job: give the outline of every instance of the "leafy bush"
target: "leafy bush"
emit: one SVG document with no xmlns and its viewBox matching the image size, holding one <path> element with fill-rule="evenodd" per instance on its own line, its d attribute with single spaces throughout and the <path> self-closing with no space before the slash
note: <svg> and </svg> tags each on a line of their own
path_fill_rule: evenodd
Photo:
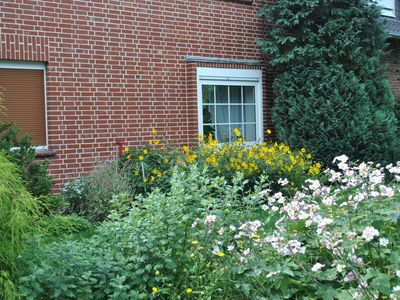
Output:
<svg viewBox="0 0 400 300">
<path fill-rule="evenodd" d="M 111 200 L 114 195 L 119 195 L 125 193 L 129 195 L 133 195 L 134 187 L 132 184 L 125 168 L 120 166 L 115 162 L 109 162 L 100 165 L 96 168 L 87 176 L 66 184 L 66 185 L 62 190 L 63 197 L 69 202 L 71 211 L 72 212 L 85 217 L 94 222 L 100 222 L 104 220 L 110 212 L 111 206 Z"/>
<path fill-rule="evenodd" d="M 31 138 L 27 135 L 20 138 L 18 137 L 19 131 L 14 125 L 13 123 L 1 122 L 0 120 L 0 150 L 3 150 L 7 154 L 11 161 L 15 163 L 20 169 L 22 178 L 28 191 L 34 196 L 49 195 L 53 186 L 53 182 L 51 178 L 47 173 L 48 162 L 44 161 L 37 161 L 35 157 L 36 150 L 32 147 Z"/>
<path fill-rule="evenodd" d="M 381 61 L 385 51 L 385 35 L 379 16 L 380 10 L 366 0 L 354 0 L 342 2 L 330 0 L 326 1 L 314 0 L 310 1 L 290 0 L 282 0 L 265 6 L 260 13 L 267 21 L 277 25 L 271 32 L 268 40 L 261 41 L 262 51 L 271 56 L 271 64 L 279 69 L 279 74 L 274 82 L 274 90 L 276 94 L 272 116 L 278 139 L 285 141 L 294 147 L 305 147 L 315 155 L 317 159 L 329 165 L 335 156 L 345 153 L 355 160 L 372 160 L 382 162 L 391 162 L 400 159 L 400 142 L 399 125 L 395 115 L 395 99 L 387 78 L 385 66 Z"/>
<path fill-rule="evenodd" d="M 24 259 L 30 271 L 20 279 L 21 292 L 26 298 L 69 299 L 138 299 L 159 298 L 244 299 L 350 299 L 354 296 L 359 299 L 398 299 L 400 288 L 400 212 L 400 164 L 377 168 L 371 163 L 349 164 L 345 156 L 336 158 L 337 168 L 326 172 L 328 186 L 314 178 L 310 179 L 291 198 L 270 190 L 263 175 L 252 192 L 246 191 L 244 173 L 237 173 L 230 184 L 224 177 L 210 178 L 208 170 L 193 165 L 185 172 L 176 167 L 171 178 L 170 192 L 163 192 L 158 189 L 134 202 L 127 216 L 123 217 L 126 212 L 113 210 L 108 221 L 101 224 L 93 237 L 82 241 L 62 241 L 54 243 Z M 385 186 L 385 170 L 392 175 L 395 181 Z M 288 187 L 281 181 L 283 190 Z"/>
<path fill-rule="evenodd" d="M 38 227 L 38 232 L 47 237 L 51 239 L 56 239 L 64 236 L 78 233 L 87 232 L 93 230 L 93 225 L 87 220 L 78 216 L 71 215 L 65 216 L 57 215 L 47 217 L 40 220 L 37 225 Z"/>
<path fill-rule="evenodd" d="M 178 165 L 183 170 L 194 164 L 206 168 L 210 176 L 222 176 L 231 183 L 238 171 L 242 172 L 250 187 L 254 185 L 261 175 L 267 175 L 271 182 L 276 182 L 282 177 L 287 178 L 291 186 L 300 187 L 308 176 L 318 175 L 322 167 L 320 163 L 313 164 L 311 155 L 303 148 L 299 151 L 292 150 L 288 145 L 281 143 L 271 143 L 255 144 L 251 146 L 247 145 L 241 135 L 240 131 L 236 129 L 237 139 L 231 143 L 218 144 L 210 134 L 205 140 L 201 137 L 199 146 L 193 147 L 183 146 L 180 152 L 171 150 L 164 147 L 158 148 L 145 147 L 141 149 L 127 148 L 121 160 L 128 170 L 133 182 L 140 188 L 142 192 L 149 191 L 154 187 L 158 187 L 164 190 L 168 190 L 171 171 L 174 165 Z"/>
<path fill-rule="evenodd" d="M 0 152 L 0 230 L 1 234 L 0 243 L 0 297 L 5 297 L 12 300 L 16 295 L 13 290 L 13 285 L 11 280 L 16 267 L 15 262 L 17 256 L 21 253 L 28 234 L 31 230 L 35 217 L 39 215 L 38 207 L 34 199 L 26 190 L 23 183 L 19 177 L 19 173 L 16 166 L 9 161 L 4 154 Z"/>
</svg>

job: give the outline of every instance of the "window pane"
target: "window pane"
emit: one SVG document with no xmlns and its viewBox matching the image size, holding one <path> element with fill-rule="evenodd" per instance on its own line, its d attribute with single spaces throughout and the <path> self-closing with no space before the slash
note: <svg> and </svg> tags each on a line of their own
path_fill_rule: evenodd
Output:
<svg viewBox="0 0 400 300">
<path fill-rule="evenodd" d="M 214 86 L 212 85 L 203 85 L 202 88 L 202 97 L 203 97 L 202 101 L 203 105 L 205 103 L 214 103 Z"/>
<path fill-rule="evenodd" d="M 217 128 L 217 138 L 218 142 L 229 142 L 229 126 L 227 125 L 218 125 Z"/>
<path fill-rule="evenodd" d="M 206 126 L 203 126 L 203 131 L 204 137 L 209 137 L 207 136 L 211 133 L 215 139 L 215 126 L 208 125 L 204 125 Z"/>
<path fill-rule="evenodd" d="M 231 105 L 230 110 L 230 123 L 235 123 L 242 122 L 242 106 L 240 105 Z"/>
<path fill-rule="evenodd" d="M 245 105 L 244 108 L 244 122 L 256 122 L 255 105 Z"/>
<path fill-rule="evenodd" d="M 228 103 L 228 86 L 215 86 L 216 90 L 216 102 L 219 103 Z"/>
<path fill-rule="evenodd" d="M 245 86 L 247 87 L 243 87 L 244 97 L 244 103 L 255 103 L 255 88 L 252 86 Z"/>
<path fill-rule="evenodd" d="M 244 128 L 244 134 L 245 140 L 249 142 L 253 142 L 256 141 L 256 126 L 255 124 L 253 125 L 245 125 Z"/>
<path fill-rule="evenodd" d="M 215 123 L 215 106 L 213 105 L 203 105 L 203 123 L 206 124 Z"/>
<path fill-rule="evenodd" d="M 230 102 L 233 103 L 241 103 L 241 96 L 242 92 L 241 91 L 241 87 L 239 86 L 230 86 Z"/>
<path fill-rule="evenodd" d="M 228 123 L 229 121 L 228 109 L 228 105 L 220 105 L 216 106 L 216 115 L 217 123 Z"/>
</svg>

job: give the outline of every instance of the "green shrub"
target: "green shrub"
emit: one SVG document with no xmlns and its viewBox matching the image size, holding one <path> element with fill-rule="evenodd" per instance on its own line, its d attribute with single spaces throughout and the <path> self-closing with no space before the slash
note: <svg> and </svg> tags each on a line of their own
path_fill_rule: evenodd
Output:
<svg viewBox="0 0 400 300">
<path fill-rule="evenodd" d="M 127 216 L 114 210 L 110 220 L 101 224 L 91 238 L 80 241 L 60 241 L 35 252 L 32 257 L 23 256 L 29 271 L 19 280 L 21 292 L 25 298 L 68 299 L 145 299 L 154 298 L 169 299 L 188 298 L 211 299 L 335 299 L 395 299 L 399 297 L 400 287 L 400 226 L 400 164 L 377 168 L 370 164 L 348 164 L 345 156 L 336 159 L 338 170 L 326 170 L 327 187 L 313 177 L 291 197 L 269 190 L 264 177 L 251 192 L 247 191 L 243 173 L 237 173 L 231 184 L 222 177 L 211 178 L 206 170 L 193 164 L 186 173 L 176 167 L 172 174 L 169 193 L 158 189 L 134 202 Z M 385 185 L 385 170 L 393 175 L 395 182 Z"/>
<path fill-rule="evenodd" d="M 9 299 L 13 293 L 11 280 L 16 267 L 16 258 L 21 252 L 29 232 L 30 232 L 34 223 L 34 219 L 38 216 L 39 212 L 37 205 L 33 197 L 27 191 L 19 175 L 17 167 L 8 160 L 4 154 L 0 152 L 0 230 L 1 234 L 0 241 L 0 268 L 1 272 L 0 281 L 0 297 L 7 297 Z"/>
<path fill-rule="evenodd" d="M 385 34 L 379 16 L 379 9 L 365 0 L 337 1 L 332 0 L 322 1 L 281 0 L 265 6 L 259 15 L 277 26 L 271 32 L 268 40 L 261 41 L 262 51 L 270 56 L 272 65 L 280 72 L 273 84 L 276 95 L 272 117 L 278 138 L 296 148 L 305 147 L 319 160 L 329 165 L 335 156 L 345 153 L 354 160 L 392 162 L 400 158 L 400 140 L 399 125 L 395 115 L 395 99 L 387 78 L 386 69 L 381 59 L 385 53 Z"/>
<path fill-rule="evenodd" d="M 62 237 L 68 235 L 86 232 L 93 230 L 93 225 L 87 220 L 78 216 L 71 215 L 67 216 L 56 215 L 43 218 L 37 224 L 39 232 L 46 237 L 52 239 L 57 239 Z"/>
<path fill-rule="evenodd" d="M 28 191 L 34 196 L 47 195 L 51 193 L 53 182 L 51 178 L 47 173 L 48 163 L 45 161 L 36 161 L 35 156 L 36 150 L 32 147 L 31 138 L 30 136 L 26 135 L 20 138 L 18 137 L 19 131 L 14 125 L 13 123 L 3 122 L 0 121 L 0 150 L 4 151 L 12 162 L 14 162 L 20 169 L 22 178 Z"/>
<path fill-rule="evenodd" d="M 134 188 L 125 168 L 120 166 L 115 162 L 109 162 L 97 166 L 89 175 L 66 184 L 66 185 L 62 190 L 62 195 L 69 203 L 72 212 L 85 217 L 94 222 L 100 222 L 104 220 L 110 212 L 112 205 L 111 201 L 113 196 L 125 193 L 129 195 L 133 195 Z"/>
</svg>

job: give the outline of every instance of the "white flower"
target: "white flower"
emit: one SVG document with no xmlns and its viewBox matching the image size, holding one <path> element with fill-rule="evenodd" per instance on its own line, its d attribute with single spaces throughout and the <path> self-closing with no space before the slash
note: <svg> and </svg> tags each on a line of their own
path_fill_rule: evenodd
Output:
<svg viewBox="0 0 400 300">
<path fill-rule="evenodd" d="M 232 251 L 233 251 L 235 247 L 233 245 L 229 245 L 227 248 L 227 250 L 231 252 Z"/>
<path fill-rule="evenodd" d="M 247 248 L 247 249 L 243 251 L 243 255 L 246 256 L 249 254 L 250 254 L 251 251 L 250 248 Z"/>
<path fill-rule="evenodd" d="M 278 183 L 279 184 L 282 186 L 285 186 L 289 183 L 288 179 L 284 178 L 285 179 L 279 178 Z"/>
<path fill-rule="evenodd" d="M 269 278 L 275 275 L 281 273 L 278 271 L 276 272 L 269 272 L 266 276 L 266 278 Z"/>
<path fill-rule="evenodd" d="M 385 247 L 389 244 L 389 240 L 385 238 L 380 238 L 379 240 L 379 244 L 384 247 Z"/>
<path fill-rule="evenodd" d="M 338 168 L 344 171 L 347 171 L 349 168 L 348 164 L 344 162 L 340 162 L 338 165 Z M 347 173 L 346 175 L 348 175 Z"/>
<path fill-rule="evenodd" d="M 400 269 L 398 271 L 397 269 L 395 273 L 396 275 L 396 276 L 400 278 Z"/>
<path fill-rule="evenodd" d="M 322 199 L 322 203 L 326 205 L 327 206 L 332 206 L 335 202 L 336 200 L 334 196 L 330 196 L 326 198 L 324 198 Z"/>
<path fill-rule="evenodd" d="M 204 223 L 206 225 L 210 225 L 216 221 L 216 216 L 214 215 L 210 215 L 206 216 Z"/>
<path fill-rule="evenodd" d="M 229 227 L 231 231 L 236 231 L 236 227 L 232 225 L 229 226 Z"/>
<path fill-rule="evenodd" d="M 216 245 L 214 245 L 212 252 L 214 255 L 217 255 L 221 252 L 219 247 Z"/>
<path fill-rule="evenodd" d="M 314 264 L 311 270 L 314 272 L 318 272 L 326 265 L 318 263 L 317 263 L 315 264 Z"/>
<path fill-rule="evenodd" d="M 196 227 L 199 223 L 199 221 L 200 221 L 197 217 L 194 222 L 193 222 L 191 226 L 192 226 L 192 228 Z"/>
<path fill-rule="evenodd" d="M 355 238 L 356 234 L 355 232 L 347 232 L 346 235 L 349 240 L 353 240 Z"/>
<path fill-rule="evenodd" d="M 393 292 L 399 292 L 400 290 L 400 285 L 398 285 L 393 288 Z"/>
<path fill-rule="evenodd" d="M 218 233 L 220 236 L 224 234 L 225 231 L 223 227 L 221 227 L 218 231 Z"/>
<path fill-rule="evenodd" d="M 337 271 L 340 273 L 344 271 L 346 267 L 346 265 L 342 264 L 338 264 L 336 267 Z"/>
<path fill-rule="evenodd" d="M 363 238 L 368 242 L 373 240 L 375 236 L 379 236 L 379 231 L 373 227 L 371 226 L 367 226 L 364 230 L 362 234 L 362 238 Z"/>
<path fill-rule="evenodd" d="M 338 156 L 333 159 L 333 163 L 337 162 L 335 161 L 343 162 L 344 162 L 344 163 L 348 161 L 349 158 L 345 155 L 340 155 L 342 156 Z"/>
<path fill-rule="evenodd" d="M 320 188 L 321 185 L 320 184 L 319 180 L 317 180 L 307 179 L 305 182 L 309 183 L 309 189 L 313 190 L 314 191 Z"/>
</svg>

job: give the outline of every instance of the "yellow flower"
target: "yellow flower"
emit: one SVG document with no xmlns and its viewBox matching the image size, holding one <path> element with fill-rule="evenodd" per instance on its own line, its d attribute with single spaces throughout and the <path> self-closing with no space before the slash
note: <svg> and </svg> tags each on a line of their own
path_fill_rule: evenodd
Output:
<svg viewBox="0 0 400 300">
<path fill-rule="evenodd" d="M 192 245 L 196 245 L 200 242 L 196 241 L 192 241 L 191 243 Z"/>
<path fill-rule="evenodd" d="M 128 155 L 127 157 L 128 161 L 131 157 L 131 155 Z"/>
<path fill-rule="evenodd" d="M 233 130 L 236 136 L 239 137 L 241 136 L 241 133 L 239 129 L 238 128 L 234 128 L 234 130 Z"/>
<path fill-rule="evenodd" d="M 187 288 L 186 291 L 187 294 L 191 294 L 192 293 L 192 289 L 191 288 Z"/>
<path fill-rule="evenodd" d="M 138 156 L 140 157 L 138 157 L 140 161 L 141 161 L 145 158 L 141 155 Z"/>
<path fill-rule="evenodd" d="M 170 162 L 169 161 L 168 159 L 164 158 L 163 162 L 166 163 Z"/>
<path fill-rule="evenodd" d="M 146 179 L 145 177 L 143 180 L 144 183 L 147 183 L 148 181 L 147 177 Z"/>
<path fill-rule="evenodd" d="M 198 139 L 201 140 L 203 139 L 203 134 L 200 133 L 198 136 Z"/>
<path fill-rule="evenodd" d="M 152 135 L 156 135 L 157 134 L 157 130 L 155 129 L 154 129 L 151 131 Z"/>
<path fill-rule="evenodd" d="M 149 140 L 149 145 L 152 145 L 153 144 L 153 140 Z"/>
<path fill-rule="evenodd" d="M 155 145 L 158 145 L 159 144 L 159 140 L 157 139 L 155 139 L 154 142 Z"/>
<path fill-rule="evenodd" d="M 268 134 L 272 134 L 272 131 L 269 129 L 267 129 L 266 132 Z"/>
<path fill-rule="evenodd" d="M 306 149 L 305 148 L 301 148 L 301 152 L 304 153 L 306 152 Z"/>
<path fill-rule="evenodd" d="M 204 249 L 205 248 L 201 246 L 196 249 L 199 251 L 200 251 Z"/>
<path fill-rule="evenodd" d="M 153 293 L 157 293 L 158 292 L 158 288 L 156 287 L 152 287 L 152 291 Z"/>
<path fill-rule="evenodd" d="M 157 270 L 155 273 L 156 276 L 159 276 L 160 275 L 160 271 Z"/>
<path fill-rule="evenodd" d="M 307 157 L 309 159 L 313 158 L 312 157 L 312 155 L 311 154 L 307 154 L 306 158 Z"/>
<path fill-rule="evenodd" d="M 147 155 L 148 154 L 148 150 L 146 149 L 144 149 L 143 152 L 144 155 Z"/>
<path fill-rule="evenodd" d="M 226 256 L 225 255 L 223 252 L 219 252 L 217 255 L 217 256 L 222 257 Z"/>
<path fill-rule="evenodd" d="M 125 147 L 124 152 L 128 152 L 129 151 L 129 147 Z"/>
</svg>

